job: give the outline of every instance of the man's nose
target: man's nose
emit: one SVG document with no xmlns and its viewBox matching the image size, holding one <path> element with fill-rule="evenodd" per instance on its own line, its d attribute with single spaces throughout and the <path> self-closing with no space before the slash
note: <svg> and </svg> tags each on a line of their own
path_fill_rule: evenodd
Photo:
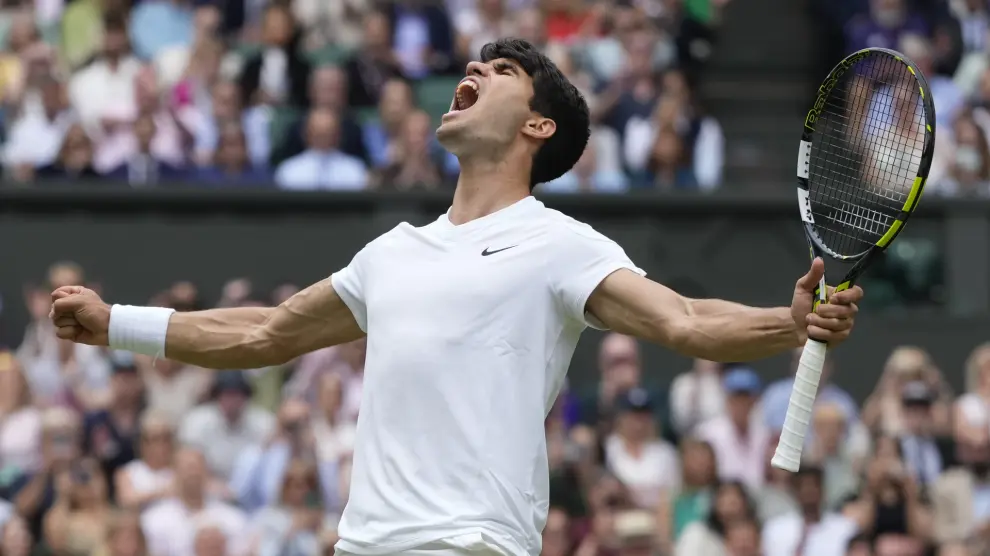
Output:
<svg viewBox="0 0 990 556">
<path fill-rule="evenodd" d="M 481 62 L 475 61 L 467 63 L 466 72 L 467 77 L 472 75 L 481 77 L 486 76 L 490 69 L 489 65 Z"/>
</svg>

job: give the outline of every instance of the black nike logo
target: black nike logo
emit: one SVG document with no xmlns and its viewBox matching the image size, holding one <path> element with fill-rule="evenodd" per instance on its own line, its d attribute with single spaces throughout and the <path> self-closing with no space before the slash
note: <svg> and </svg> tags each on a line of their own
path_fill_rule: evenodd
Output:
<svg viewBox="0 0 990 556">
<path fill-rule="evenodd" d="M 516 245 L 512 245 L 514 246 L 511 246 L 495 250 L 491 250 L 487 248 L 482 252 L 482 256 L 487 256 L 507 250 L 516 247 Z"/>
</svg>

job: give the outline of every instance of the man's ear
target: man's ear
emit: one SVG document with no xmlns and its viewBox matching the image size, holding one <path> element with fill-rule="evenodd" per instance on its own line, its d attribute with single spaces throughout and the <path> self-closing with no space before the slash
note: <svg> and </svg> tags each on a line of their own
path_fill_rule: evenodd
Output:
<svg viewBox="0 0 990 556">
<path fill-rule="evenodd" d="M 540 117 L 534 117 L 527 121 L 523 128 L 523 133 L 532 138 L 542 140 L 547 140 L 556 132 L 556 125 L 554 121 L 548 118 Z"/>
</svg>

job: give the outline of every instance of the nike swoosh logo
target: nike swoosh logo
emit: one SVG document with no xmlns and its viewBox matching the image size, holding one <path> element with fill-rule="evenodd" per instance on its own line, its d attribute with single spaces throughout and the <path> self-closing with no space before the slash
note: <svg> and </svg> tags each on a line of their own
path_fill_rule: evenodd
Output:
<svg viewBox="0 0 990 556">
<path fill-rule="evenodd" d="M 487 256 L 501 252 L 512 248 L 516 247 L 516 245 L 512 245 L 514 246 L 511 246 L 495 250 L 491 250 L 487 248 L 482 252 L 482 256 Z"/>
</svg>

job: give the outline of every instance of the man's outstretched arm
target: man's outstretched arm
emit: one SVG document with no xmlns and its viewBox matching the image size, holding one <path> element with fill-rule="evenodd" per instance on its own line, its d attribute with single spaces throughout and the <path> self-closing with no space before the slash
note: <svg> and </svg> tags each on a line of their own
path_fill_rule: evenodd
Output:
<svg viewBox="0 0 990 556">
<path fill-rule="evenodd" d="M 683 297 L 666 287 L 628 270 L 618 271 L 605 278 L 588 299 L 587 310 L 610 329 L 660 344 L 686 356 L 724 362 L 755 360 L 771 356 L 802 345 L 807 336 L 834 344 L 845 339 L 851 330 L 857 309 L 856 304 L 862 297 L 862 290 L 858 287 L 833 295 L 829 304 L 820 306 L 818 314 L 812 313 L 812 294 L 823 272 L 823 263 L 817 259 L 809 272 L 797 282 L 791 307 L 757 308 L 715 299 L 694 300 Z"/>
<path fill-rule="evenodd" d="M 231 369 L 256 368 L 283 363 L 310 351 L 355 340 L 364 335 L 347 306 L 334 290 L 328 278 L 309 287 L 274 308 L 236 308 L 177 313 L 163 318 L 164 334 L 164 353 L 152 354 L 207 368 Z M 72 286 L 53 291 L 52 317 L 60 338 L 96 345 L 111 345 L 111 308 L 95 292 L 78 286 Z M 126 314 L 118 307 L 112 311 L 116 318 Z M 158 323 L 148 322 L 153 334 Z"/>
</svg>

